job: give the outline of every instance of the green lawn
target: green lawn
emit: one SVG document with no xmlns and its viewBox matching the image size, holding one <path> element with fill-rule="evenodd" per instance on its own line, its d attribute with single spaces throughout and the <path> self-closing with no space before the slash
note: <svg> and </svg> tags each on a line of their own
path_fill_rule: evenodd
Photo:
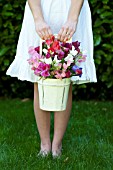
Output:
<svg viewBox="0 0 113 170">
<path fill-rule="evenodd" d="M 32 104 L 33 100 L 24 101 L 17 99 L 11 99 L 13 100 L 5 99 L 1 99 L 0 102 L 0 164 L 0 170 L 53 170 L 113 170 L 113 102 L 86 101 L 73 101 L 73 107 L 72 112 L 66 133 L 64 137 L 63 144 L 63 153 L 61 158 L 54 161 L 50 155 L 48 158 L 38 158 L 37 154 L 40 148 L 40 142 L 36 124 L 35 121 Z M 53 112 L 51 115 L 51 139 L 53 134 Z"/>
</svg>

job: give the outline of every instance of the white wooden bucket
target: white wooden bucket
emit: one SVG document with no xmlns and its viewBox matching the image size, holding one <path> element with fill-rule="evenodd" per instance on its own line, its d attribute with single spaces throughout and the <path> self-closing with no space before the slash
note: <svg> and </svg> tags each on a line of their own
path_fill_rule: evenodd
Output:
<svg viewBox="0 0 113 170">
<path fill-rule="evenodd" d="M 65 78 L 61 80 L 59 79 L 51 79 L 47 78 L 45 79 L 41 78 L 38 82 L 39 99 L 39 103 L 40 107 L 42 110 L 51 111 L 62 111 L 66 109 L 67 102 L 69 90 L 70 85 L 71 81 L 70 78 Z"/>
</svg>

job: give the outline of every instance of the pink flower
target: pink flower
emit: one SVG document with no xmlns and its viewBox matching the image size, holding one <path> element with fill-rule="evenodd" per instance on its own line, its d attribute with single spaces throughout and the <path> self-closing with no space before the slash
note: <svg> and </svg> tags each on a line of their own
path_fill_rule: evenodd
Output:
<svg viewBox="0 0 113 170">
<path fill-rule="evenodd" d="M 50 75 L 49 71 L 47 70 L 45 70 L 41 72 L 41 76 L 45 77 L 49 77 Z"/>
<path fill-rule="evenodd" d="M 66 77 L 66 75 L 65 71 L 62 71 L 61 75 L 63 79 L 63 77 Z"/>
<path fill-rule="evenodd" d="M 63 65 L 64 70 L 65 70 L 70 66 L 72 62 L 69 60 L 68 59 L 67 64 L 65 62 Z"/>
<path fill-rule="evenodd" d="M 58 79 L 62 79 L 62 78 L 61 74 L 58 73 L 54 76 Z"/>
<path fill-rule="evenodd" d="M 70 66 L 72 63 L 72 61 L 68 60 L 67 62 L 67 66 Z"/>
<path fill-rule="evenodd" d="M 32 46 L 30 46 L 28 50 L 28 52 L 31 56 L 32 55 L 35 53 L 38 53 L 34 50 L 36 49 Z"/>
<path fill-rule="evenodd" d="M 34 74 L 38 76 L 40 76 L 41 70 L 39 70 L 38 68 L 34 70 Z"/>
<path fill-rule="evenodd" d="M 59 50 L 58 53 L 58 59 L 61 60 L 64 58 L 64 54 L 66 54 L 61 50 Z"/>
<path fill-rule="evenodd" d="M 46 77 L 50 76 L 49 69 L 50 69 L 50 65 L 48 64 L 47 64 L 40 62 L 37 68 L 35 69 L 34 74 L 38 76 L 41 76 Z"/>
<path fill-rule="evenodd" d="M 64 63 L 63 66 L 63 67 L 65 71 L 68 67 L 66 63 Z"/>
<path fill-rule="evenodd" d="M 50 64 L 47 64 L 40 62 L 38 68 L 42 71 L 51 69 L 50 68 Z"/>
<path fill-rule="evenodd" d="M 61 79 L 65 77 L 66 76 L 65 71 L 59 70 L 57 70 L 53 73 L 55 73 L 55 77 L 58 79 Z"/>
</svg>

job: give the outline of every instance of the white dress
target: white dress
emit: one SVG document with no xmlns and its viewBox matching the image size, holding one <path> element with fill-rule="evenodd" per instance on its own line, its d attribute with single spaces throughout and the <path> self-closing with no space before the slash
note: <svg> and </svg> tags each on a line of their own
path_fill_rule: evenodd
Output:
<svg viewBox="0 0 113 170">
<path fill-rule="evenodd" d="M 28 48 L 31 46 L 35 46 L 35 47 L 39 45 L 39 37 L 35 30 L 35 26 L 33 16 L 28 3 L 27 1 L 26 3 L 24 15 L 22 26 L 18 42 L 17 47 L 16 55 L 14 60 L 11 64 L 6 73 L 8 75 L 13 76 L 11 77 L 16 77 L 21 80 L 26 80 L 31 82 L 35 82 L 37 81 L 37 77 L 33 72 L 27 60 L 30 57 L 28 53 Z M 91 14 L 88 2 L 88 0 L 84 0 L 84 2 L 80 13 L 76 31 L 73 36 L 73 41 L 77 41 L 81 42 L 81 48 L 86 51 L 87 51 L 87 58 L 86 62 L 82 64 L 83 69 L 83 73 L 81 77 L 77 76 L 72 77 L 72 80 L 77 84 L 85 83 L 90 82 L 97 82 L 95 66 L 93 58 L 93 38 L 92 29 Z M 67 18 L 69 9 L 71 4 L 71 0 L 41 0 L 41 3 L 43 15 L 45 20 L 51 28 L 52 32 L 55 34 L 57 34 L 62 26 L 65 22 Z"/>
</svg>

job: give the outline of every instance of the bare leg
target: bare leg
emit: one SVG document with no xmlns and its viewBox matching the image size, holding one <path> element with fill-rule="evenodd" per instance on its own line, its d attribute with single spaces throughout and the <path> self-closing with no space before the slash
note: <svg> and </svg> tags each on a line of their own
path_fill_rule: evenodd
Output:
<svg viewBox="0 0 113 170">
<path fill-rule="evenodd" d="M 72 85 L 70 85 L 69 94 L 67 104 L 67 106 L 65 111 L 57 112 L 54 113 L 54 135 L 52 145 L 52 151 L 58 150 L 62 143 L 62 140 L 67 126 L 71 111 L 72 105 Z"/>
<path fill-rule="evenodd" d="M 49 151 L 51 150 L 50 134 L 50 112 L 41 110 L 39 107 L 39 99 L 38 88 L 38 84 L 36 83 L 34 83 L 34 108 L 35 116 L 37 124 L 38 130 L 40 135 L 41 143 L 41 149 Z"/>
</svg>

